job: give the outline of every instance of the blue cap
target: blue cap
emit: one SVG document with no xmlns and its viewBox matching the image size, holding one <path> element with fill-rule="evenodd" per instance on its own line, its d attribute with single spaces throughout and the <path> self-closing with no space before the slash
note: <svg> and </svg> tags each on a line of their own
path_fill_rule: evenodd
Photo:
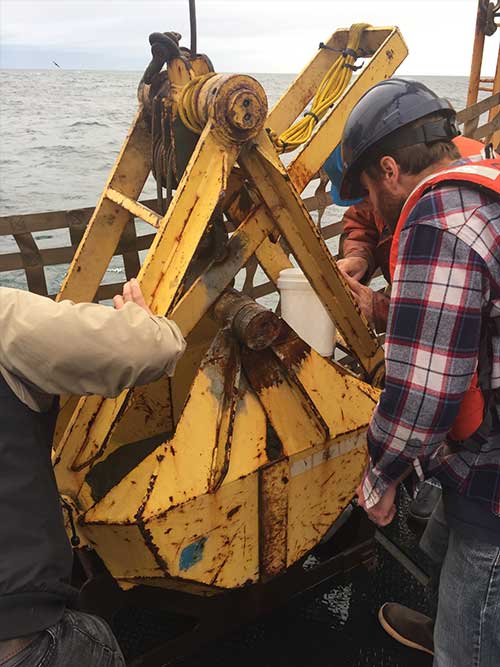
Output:
<svg viewBox="0 0 500 667">
<path fill-rule="evenodd" d="M 364 199 L 361 198 L 349 200 L 345 200 L 340 197 L 340 185 L 342 180 L 343 168 L 341 153 L 341 146 L 339 143 L 324 164 L 324 168 L 331 181 L 331 187 L 330 194 L 334 203 L 339 206 L 346 207 L 360 203 Z"/>
</svg>

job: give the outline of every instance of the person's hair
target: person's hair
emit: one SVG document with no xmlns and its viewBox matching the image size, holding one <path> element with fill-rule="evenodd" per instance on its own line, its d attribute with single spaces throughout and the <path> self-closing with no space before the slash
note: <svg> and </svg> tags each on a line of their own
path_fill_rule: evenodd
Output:
<svg viewBox="0 0 500 667">
<path fill-rule="evenodd" d="M 388 148 L 384 150 L 384 139 L 371 151 L 364 168 L 369 176 L 377 180 L 381 176 L 380 159 L 386 155 L 393 157 L 400 167 L 403 173 L 415 175 L 446 158 L 456 160 L 461 157 L 456 145 L 451 141 L 437 141 L 430 144 L 421 143 L 399 148 Z M 408 128 L 417 128 L 428 122 L 438 120 L 442 117 L 440 113 L 432 113 L 407 125 Z M 396 131 L 390 136 L 398 136 Z"/>
</svg>

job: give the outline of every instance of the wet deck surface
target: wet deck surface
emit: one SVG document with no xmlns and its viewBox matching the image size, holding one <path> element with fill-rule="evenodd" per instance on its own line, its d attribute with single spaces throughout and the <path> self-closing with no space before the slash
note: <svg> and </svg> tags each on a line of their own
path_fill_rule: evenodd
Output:
<svg viewBox="0 0 500 667">
<path fill-rule="evenodd" d="M 401 646 L 390 638 L 380 627 L 377 620 L 377 610 L 387 600 L 397 600 L 424 612 L 428 612 L 429 602 L 423 587 L 414 581 L 393 558 L 378 547 L 379 557 L 378 567 L 373 573 L 359 572 L 351 581 L 334 586 L 328 585 L 249 626 L 214 646 L 206 649 L 199 655 L 172 663 L 177 666 L 188 667 L 216 666 L 221 667 L 326 667 L 431 667 L 432 659 L 424 654 Z"/>
<path fill-rule="evenodd" d="M 377 546 L 378 563 L 373 573 L 361 568 L 347 580 L 327 584 L 303 596 L 258 622 L 247 626 L 225 640 L 195 656 L 171 663 L 179 667 L 200 667 L 208 665 L 218 667 L 334 667 L 432 667 L 432 658 L 422 653 L 402 646 L 390 638 L 380 627 L 377 616 L 380 606 L 387 601 L 397 601 L 430 615 L 432 603 L 427 590 L 421 585 L 391 556 L 381 546 Z M 398 518 L 387 532 L 406 553 L 416 557 L 418 540 L 406 522 L 407 497 L 402 498 Z M 419 554 L 416 559 L 423 568 L 427 565 L 425 557 Z"/>
<path fill-rule="evenodd" d="M 167 664 L 182 667 L 326 667 L 432 667 L 432 658 L 420 652 L 403 647 L 389 637 L 380 627 L 377 618 L 378 609 L 385 601 L 397 601 L 429 614 L 432 607 L 432 602 L 426 589 L 420 584 L 390 555 L 382 547 L 377 546 L 378 562 L 375 570 L 370 572 L 360 567 L 348 578 L 331 581 L 296 599 L 274 612 L 203 648 L 199 653 Z M 414 558 L 426 569 L 426 560 L 418 554 L 416 534 L 409 528 L 405 517 L 408 499 L 403 497 L 397 519 L 386 533 L 396 539 L 400 547 Z M 126 635 L 119 638 L 125 651 L 135 653 L 141 631 L 145 631 L 151 638 L 161 629 L 146 625 L 143 620 L 131 630 L 130 624 Z M 160 633 L 165 637 L 166 625 Z"/>
</svg>

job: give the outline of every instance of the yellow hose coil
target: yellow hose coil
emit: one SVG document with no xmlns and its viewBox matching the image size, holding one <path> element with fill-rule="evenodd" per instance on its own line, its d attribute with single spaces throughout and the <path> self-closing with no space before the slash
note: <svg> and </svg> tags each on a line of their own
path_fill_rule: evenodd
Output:
<svg viewBox="0 0 500 667">
<path fill-rule="evenodd" d="M 351 26 L 346 50 L 333 64 L 324 77 L 314 97 L 310 111 L 302 118 L 282 133 L 279 137 L 271 135 L 276 145 L 281 152 L 287 152 L 293 150 L 303 143 L 309 140 L 316 125 L 330 108 L 340 97 L 348 86 L 353 74 L 353 66 L 356 59 L 350 52 L 357 52 L 363 31 L 371 24 L 359 23 Z"/>
</svg>

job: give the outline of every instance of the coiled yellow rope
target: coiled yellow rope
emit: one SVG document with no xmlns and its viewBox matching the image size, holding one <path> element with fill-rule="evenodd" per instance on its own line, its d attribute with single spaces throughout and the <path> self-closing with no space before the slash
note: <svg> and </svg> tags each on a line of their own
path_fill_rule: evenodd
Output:
<svg viewBox="0 0 500 667">
<path fill-rule="evenodd" d="M 178 103 L 178 113 L 183 124 L 194 133 L 199 134 L 202 132 L 205 125 L 205 120 L 200 117 L 198 113 L 198 109 L 196 103 L 197 94 L 205 82 L 210 78 L 216 75 L 213 71 L 209 73 L 193 78 L 189 83 L 185 85 L 181 92 Z"/>
<path fill-rule="evenodd" d="M 316 125 L 330 108 L 340 97 L 348 86 L 353 74 L 353 67 L 356 59 L 351 52 L 358 52 L 361 36 L 364 30 L 371 25 L 363 23 L 358 23 L 351 26 L 346 50 L 333 64 L 324 77 L 315 95 L 310 111 L 305 113 L 303 117 L 280 135 L 271 135 L 280 152 L 287 152 L 293 150 L 303 143 L 309 140 Z"/>
<path fill-rule="evenodd" d="M 315 127 L 328 110 L 340 97 L 348 86 L 353 74 L 355 61 L 357 57 L 353 54 L 357 53 L 363 31 L 371 25 L 360 23 L 351 25 L 346 49 L 342 54 L 333 64 L 324 77 L 315 95 L 310 111 L 306 112 L 302 118 L 285 131 L 278 137 L 275 133 L 271 133 L 271 137 L 280 152 L 287 152 L 293 150 L 310 138 Z M 215 75 L 214 71 L 194 78 L 182 89 L 178 103 L 178 113 L 183 124 L 194 133 L 201 134 L 206 121 L 198 115 L 198 107 L 196 103 L 199 91 L 206 81 Z"/>
</svg>

